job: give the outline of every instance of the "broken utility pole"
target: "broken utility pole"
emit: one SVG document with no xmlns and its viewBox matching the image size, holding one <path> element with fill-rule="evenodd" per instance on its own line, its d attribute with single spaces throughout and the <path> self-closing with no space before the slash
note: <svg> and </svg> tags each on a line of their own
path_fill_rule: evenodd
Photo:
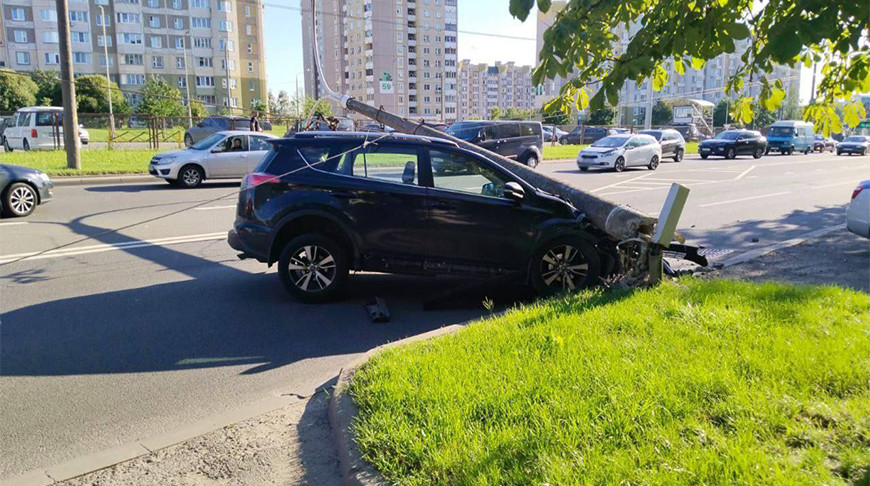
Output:
<svg viewBox="0 0 870 486">
<path fill-rule="evenodd" d="M 56 5 L 59 36 L 61 89 L 63 106 L 63 137 L 67 158 L 67 168 L 81 170 L 80 147 L 76 106 L 74 76 L 72 65 L 72 59 L 68 4 L 68 0 L 57 0 Z"/>
</svg>

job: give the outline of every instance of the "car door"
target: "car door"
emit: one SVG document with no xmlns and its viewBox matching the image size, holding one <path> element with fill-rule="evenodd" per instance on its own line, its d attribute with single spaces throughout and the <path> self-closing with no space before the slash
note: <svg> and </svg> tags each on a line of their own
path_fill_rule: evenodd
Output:
<svg viewBox="0 0 870 486">
<path fill-rule="evenodd" d="M 661 135 L 661 142 L 662 156 L 669 155 L 673 155 L 676 149 L 676 138 L 672 133 L 668 132 L 663 132 Z"/>
<path fill-rule="evenodd" d="M 248 143 L 246 135 L 229 135 L 212 149 L 208 157 L 206 162 L 208 177 L 213 178 L 230 178 L 241 177 L 245 175 L 247 171 Z M 239 144 L 234 143 L 238 140 Z"/>
<path fill-rule="evenodd" d="M 736 152 L 738 155 L 749 154 L 753 154 L 756 144 L 756 142 L 751 134 L 748 133 L 744 133 L 739 135 L 736 141 Z"/>
<path fill-rule="evenodd" d="M 248 136 L 249 142 L 249 150 L 247 156 L 247 165 L 246 172 L 251 172 L 256 168 L 271 148 L 272 146 L 268 141 L 269 137 L 254 135 Z"/>
<path fill-rule="evenodd" d="M 625 155 L 624 155 L 626 167 L 637 166 L 642 158 L 643 156 L 640 141 L 637 137 L 631 137 L 625 145 Z"/>
<path fill-rule="evenodd" d="M 432 169 L 425 174 L 429 180 L 428 199 L 427 265 L 434 271 L 484 271 L 493 267 L 520 270 L 525 267 L 538 223 L 547 217 L 547 213 L 532 206 L 518 203 L 504 197 L 504 184 L 514 179 L 491 163 L 470 153 L 447 147 L 429 149 L 427 161 Z M 450 170 L 442 170 L 443 165 Z"/>
<path fill-rule="evenodd" d="M 504 123 L 496 126 L 496 130 L 499 140 L 498 153 L 506 157 L 515 158 L 519 155 L 522 144 L 520 125 L 517 123 Z"/>
</svg>

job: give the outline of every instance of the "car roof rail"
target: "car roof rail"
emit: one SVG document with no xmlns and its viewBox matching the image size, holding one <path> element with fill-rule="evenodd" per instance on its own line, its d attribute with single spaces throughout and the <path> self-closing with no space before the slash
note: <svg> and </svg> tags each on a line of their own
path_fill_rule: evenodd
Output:
<svg viewBox="0 0 870 486">
<path fill-rule="evenodd" d="M 297 138 L 361 138 L 378 139 L 385 138 L 393 140 L 406 141 L 416 141 L 451 146 L 459 146 L 454 141 L 440 138 L 400 133 L 361 132 L 319 131 L 306 131 L 295 133 L 293 137 Z"/>
</svg>

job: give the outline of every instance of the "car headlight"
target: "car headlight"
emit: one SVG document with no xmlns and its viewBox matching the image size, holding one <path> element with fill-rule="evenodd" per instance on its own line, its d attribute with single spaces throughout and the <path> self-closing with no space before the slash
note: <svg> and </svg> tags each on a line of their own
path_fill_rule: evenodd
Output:
<svg viewBox="0 0 870 486">
<path fill-rule="evenodd" d="M 167 156 L 169 157 L 164 157 L 160 159 L 158 159 L 155 163 L 158 165 L 167 164 L 172 162 L 178 157 L 172 156 Z"/>
<path fill-rule="evenodd" d="M 49 176 L 46 174 L 42 172 L 38 173 L 39 180 L 40 179 L 45 183 L 49 183 L 51 182 Z"/>
</svg>

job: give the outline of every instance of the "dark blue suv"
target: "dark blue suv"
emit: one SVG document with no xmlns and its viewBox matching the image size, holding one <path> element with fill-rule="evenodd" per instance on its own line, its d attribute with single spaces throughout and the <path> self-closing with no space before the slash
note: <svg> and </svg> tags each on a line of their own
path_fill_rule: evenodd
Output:
<svg viewBox="0 0 870 486">
<path fill-rule="evenodd" d="M 290 293 L 304 301 L 321 301 L 335 296 L 351 270 L 414 274 L 460 274 L 484 276 L 515 275 L 544 294 L 596 285 L 600 277 L 613 271 L 615 250 L 611 241 L 584 220 L 583 215 L 566 201 L 541 191 L 485 157 L 463 149 L 450 140 L 407 135 L 340 132 L 302 132 L 293 137 L 271 141 L 273 148 L 256 169 L 245 177 L 239 197 L 235 224 L 227 239 L 243 258 L 254 258 L 269 265 L 278 263 L 280 280 Z"/>
</svg>

